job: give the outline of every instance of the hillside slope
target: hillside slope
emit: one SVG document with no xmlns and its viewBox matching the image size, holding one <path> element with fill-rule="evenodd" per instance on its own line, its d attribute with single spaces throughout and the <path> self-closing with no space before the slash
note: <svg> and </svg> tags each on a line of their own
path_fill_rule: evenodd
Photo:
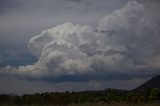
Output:
<svg viewBox="0 0 160 106">
<path fill-rule="evenodd" d="M 135 89 L 133 90 L 138 90 L 148 88 L 159 88 L 160 90 L 160 75 L 159 75 L 157 76 L 156 76 L 147 81 L 146 82 Z"/>
</svg>

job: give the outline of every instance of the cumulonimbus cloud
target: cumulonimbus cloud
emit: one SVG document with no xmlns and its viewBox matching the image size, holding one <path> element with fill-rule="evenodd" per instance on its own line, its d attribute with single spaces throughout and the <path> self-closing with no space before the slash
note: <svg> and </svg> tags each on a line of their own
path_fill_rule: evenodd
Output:
<svg viewBox="0 0 160 106">
<path fill-rule="evenodd" d="M 115 11 L 110 15 L 104 17 L 100 20 L 98 25 L 96 29 L 88 25 L 83 26 L 69 22 L 63 24 L 47 30 L 42 31 L 40 34 L 30 39 L 28 46 L 31 53 L 35 55 L 39 59 L 34 65 L 20 66 L 18 68 L 8 67 L 3 68 L 4 72 L 27 75 L 37 77 L 49 76 L 56 77 L 64 75 L 91 75 L 96 73 L 100 74 L 115 73 L 138 73 L 147 70 L 156 70 L 160 68 L 160 52 L 158 49 L 160 48 L 160 44 L 159 42 L 160 38 L 159 34 L 160 30 L 159 31 L 153 21 L 144 15 L 145 8 L 142 5 L 135 1 L 131 1 L 120 9 Z M 157 71 L 153 71 L 155 72 L 150 73 L 157 73 Z"/>
</svg>

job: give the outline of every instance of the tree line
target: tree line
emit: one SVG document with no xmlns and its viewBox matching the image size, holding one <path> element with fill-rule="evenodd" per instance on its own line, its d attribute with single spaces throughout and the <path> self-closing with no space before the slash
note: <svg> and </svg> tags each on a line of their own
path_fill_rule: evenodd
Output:
<svg viewBox="0 0 160 106">
<path fill-rule="evenodd" d="M 152 88 L 148 88 L 146 89 L 145 89 L 137 91 L 130 91 L 113 89 L 109 89 L 98 91 L 90 91 L 72 92 L 67 92 L 69 91 L 63 92 L 53 92 L 37 93 L 28 95 L 24 95 L 20 96 L 16 95 L 1 94 L 0 97 L 0 104 L 1 106 L 6 104 L 11 105 L 15 104 L 16 105 L 35 105 L 33 104 L 40 105 L 59 105 L 78 104 L 82 104 L 88 102 L 94 103 L 103 102 L 108 104 L 115 103 L 123 102 L 130 103 L 138 104 L 139 103 L 145 103 L 160 102 L 160 89 Z"/>
</svg>

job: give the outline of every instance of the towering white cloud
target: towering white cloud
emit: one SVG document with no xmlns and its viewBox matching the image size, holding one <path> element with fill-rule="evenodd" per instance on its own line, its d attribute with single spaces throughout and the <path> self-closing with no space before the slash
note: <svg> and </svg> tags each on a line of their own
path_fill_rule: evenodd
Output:
<svg viewBox="0 0 160 106">
<path fill-rule="evenodd" d="M 160 51 L 156 49 L 160 49 L 160 44 L 159 30 L 149 18 L 144 15 L 145 10 L 143 6 L 135 1 L 131 1 L 122 8 L 113 12 L 111 15 L 103 17 L 99 22 L 98 26 L 95 30 L 90 25 L 83 26 L 69 22 L 63 24 L 47 30 L 42 31 L 40 34 L 30 39 L 28 46 L 30 50 L 38 59 L 37 63 L 31 65 L 25 66 L 21 66 L 13 71 L 11 72 L 15 73 L 39 77 L 45 76 L 49 76 L 56 77 L 63 75 L 91 75 L 95 73 L 101 74 L 114 73 L 140 73 L 140 70 L 156 70 L 160 68 Z M 11 70 L 12 68 L 7 67 L 3 70 Z"/>
<path fill-rule="evenodd" d="M 110 16 L 106 16 L 101 20 L 100 20 L 98 28 L 101 31 L 108 31 L 107 35 L 105 32 L 104 36 L 109 39 L 108 40 L 104 42 L 104 46 L 107 45 L 121 46 L 126 48 L 127 50 L 124 55 L 130 60 L 133 66 L 132 70 L 133 69 L 135 68 L 142 69 L 147 69 L 160 68 L 160 66 L 156 64 L 160 62 L 156 60 L 160 60 L 159 52 L 158 48 L 160 48 L 160 44 L 159 42 L 160 38 L 159 34 L 158 34 L 160 30 L 158 26 L 154 23 L 154 21 L 150 19 L 151 18 L 145 16 L 145 10 L 143 6 L 135 1 L 133 1 L 128 3 L 125 7 L 119 10 L 113 12 Z"/>
</svg>

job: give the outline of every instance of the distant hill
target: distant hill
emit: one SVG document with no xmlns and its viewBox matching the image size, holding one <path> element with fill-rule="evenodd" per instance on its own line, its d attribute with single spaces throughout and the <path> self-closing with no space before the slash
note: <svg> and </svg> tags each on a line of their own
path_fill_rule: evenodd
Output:
<svg viewBox="0 0 160 106">
<path fill-rule="evenodd" d="M 139 106 L 141 105 L 144 104 L 144 106 L 148 104 L 154 103 L 156 105 L 150 105 L 153 106 L 159 106 L 160 96 L 160 89 L 154 89 L 156 88 L 160 88 L 160 83 L 159 85 L 160 77 L 160 76 L 155 76 L 157 77 L 154 77 L 145 83 L 135 89 L 136 91 L 125 90 L 109 88 L 104 90 L 100 90 L 90 91 L 92 90 L 86 91 L 82 91 L 74 92 L 76 91 L 68 92 L 70 91 L 58 92 L 49 92 L 30 94 L 25 94 L 21 96 L 10 94 L 0 94 L 0 106 L 29 106 L 27 105 L 36 106 L 49 106 L 53 105 L 58 106 L 68 106 L 71 104 L 75 106 L 89 106 L 87 105 L 94 106 L 98 106 L 102 105 L 109 106 L 114 106 L 111 104 L 117 104 L 116 106 L 120 105 L 121 106 L 125 105 L 125 106 L 131 106 L 132 104 Z M 146 90 L 145 88 L 147 88 L 149 87 L 151 88 Z M 126 105 L 124 103 L 128 104 L 130 105 Z M 136 105 L 138 104 L 140 104 L 140 105 Z M 103 104 L 98 104 L 101 103 Z"/>
<path fill-rule="evenodd" d="M 159 88 L 160 90 L 160 75 L 159 75 L 157 76 L 156 76 L 147 81 L 146 82 L 135 89 L 133 90 L 135 91 L 148 88 Z"/>
</svg>

